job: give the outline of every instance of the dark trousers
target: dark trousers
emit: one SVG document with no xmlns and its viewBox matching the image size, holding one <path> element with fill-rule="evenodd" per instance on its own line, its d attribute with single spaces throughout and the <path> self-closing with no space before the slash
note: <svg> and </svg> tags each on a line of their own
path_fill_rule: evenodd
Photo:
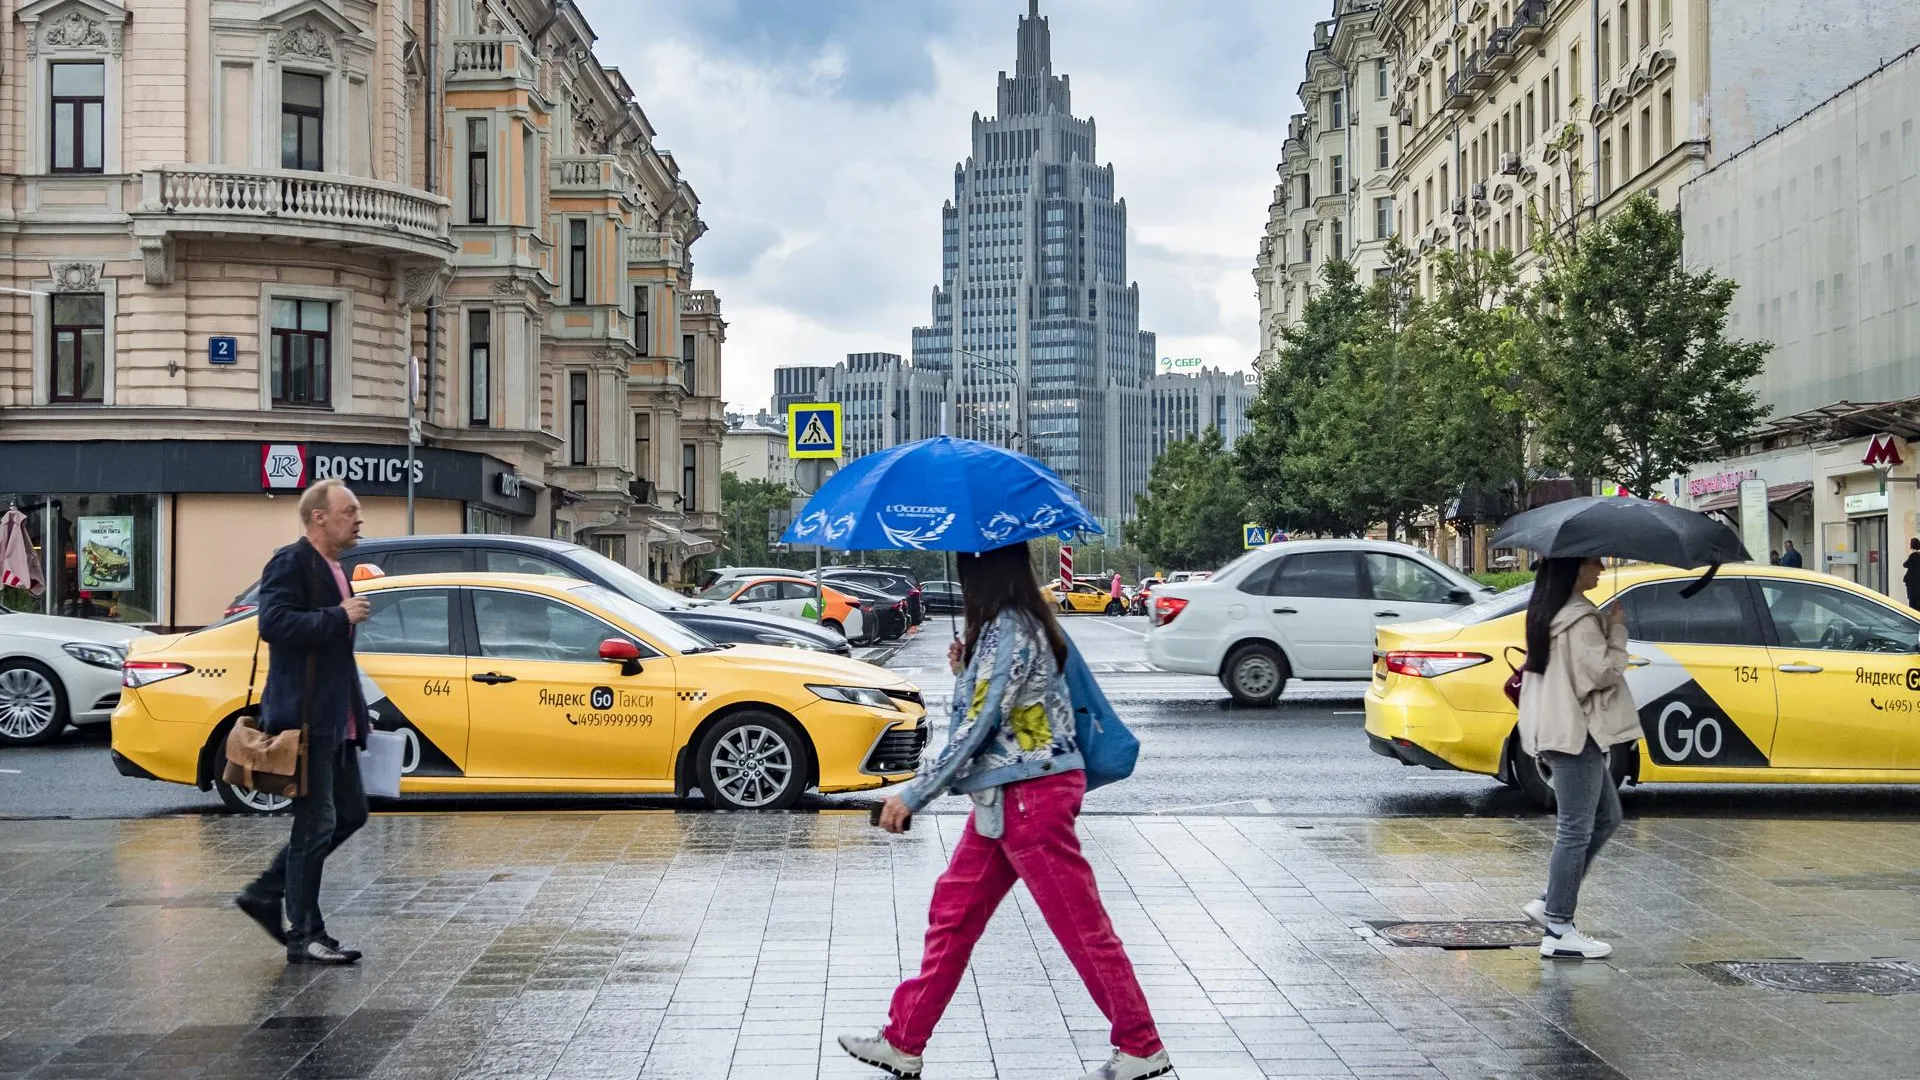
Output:
<svg viewBox="0 0 1920 1080">
<path fill-rule="evenodd" d="M 315 746 L 309 756 L 307 794 L 294 800 L 290 843 L 282 847 L 270 866 L 247 890 L 259 896 L 283 897 L 289 925 L 289 946 L 300 946 L 326 933 L 318 899 L 324 864 L 328 856 L 367 821 L 368 806 L 359 769 L 358 752 L 351 743 L 328 748 Z"/>
</svg>

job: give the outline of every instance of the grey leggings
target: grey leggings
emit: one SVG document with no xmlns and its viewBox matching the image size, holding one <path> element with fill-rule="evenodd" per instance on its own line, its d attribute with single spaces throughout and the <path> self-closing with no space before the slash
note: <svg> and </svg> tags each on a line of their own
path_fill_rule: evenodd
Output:
<svg viewBox="0 0 1920 1080">
<path fill-rule="evenodd" d="M 1547 916 L 1553 922 L 1572 923 L 1580 888 L 1589 867 L 1621 822 L 1622 814 L 1618 791 L 1611 777 L 1606 755 L 1590 737 L 1577 756 L 1546 750 L 1538 756 L 1549 766 L 1557 805 L 1556 838 L 1549 865 L 1548 885 L 1545 899 Z"/>
</svg>

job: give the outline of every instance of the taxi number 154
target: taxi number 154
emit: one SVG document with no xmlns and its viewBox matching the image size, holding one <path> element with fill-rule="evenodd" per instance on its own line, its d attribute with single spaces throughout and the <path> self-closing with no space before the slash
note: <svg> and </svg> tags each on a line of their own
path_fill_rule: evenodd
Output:
<svg viewBox="0 0 1920 1080">
<path fill-rule="evenodd" d="M 1733 669 L 1737 683 L 1750 684 L 1756 684 L 1760 682 L 1760 668 L 1756 666 L 1737 666 Z"/>
<path fill-rule="evenodd" d="M 452 696 L 451 679 L 428 679 L 423 682 L 423 696 Z"/>
</svg>

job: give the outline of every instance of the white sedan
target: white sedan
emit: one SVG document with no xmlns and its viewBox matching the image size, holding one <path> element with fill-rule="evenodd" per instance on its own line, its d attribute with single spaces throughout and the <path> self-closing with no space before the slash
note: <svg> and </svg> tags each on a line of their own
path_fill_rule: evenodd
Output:
<svg viewBox="0 0 1920 1080">
<path fill-rule="evenodd" d="M 119 702 L 122 668 L 129 641 L 147 633 L 139 628 L 103 621 L 19 613 L 0 607 L 0 745 L 32 745 L 50 740 L 69 723 L 80 725 L 106 723 Z"/>
<path fill-rule="evenodd" d="M 1147 649 L 1150 663 L 1163 670 L 1217 676 L 1240 705 L 1268 706 L 1277 699 L 1290 678 L 1317 680 L 1365 680 L 1371 676 L 1375 626 L 1437 618 L 1491 594 L 1489 590 L 1409 545 L 1367 540 L 1287 541 L 1251 551 L 1206 579 L 1164 584 L 1152 590 Z"/>
</svg>

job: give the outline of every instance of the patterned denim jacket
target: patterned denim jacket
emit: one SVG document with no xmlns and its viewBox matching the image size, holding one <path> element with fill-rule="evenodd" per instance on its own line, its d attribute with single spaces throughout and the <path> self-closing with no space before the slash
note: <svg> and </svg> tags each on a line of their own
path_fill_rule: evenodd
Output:
<svg viewBox="0 0 1920 1080">
<path fill-rule="evenodd" d="M 1043 629 L 1029 616 L 1005 610 L 976 640 L 973 661 L 955 682 L 948 743 L 936 759 L 901 792 L 901 799 L 915 812 L 946 791 L 972 795 L 977 805 L 997 809 L 997 790 L 1001 785 L 1083 767 L 1065 681 L 1059 672 Z"/>
</svg>

